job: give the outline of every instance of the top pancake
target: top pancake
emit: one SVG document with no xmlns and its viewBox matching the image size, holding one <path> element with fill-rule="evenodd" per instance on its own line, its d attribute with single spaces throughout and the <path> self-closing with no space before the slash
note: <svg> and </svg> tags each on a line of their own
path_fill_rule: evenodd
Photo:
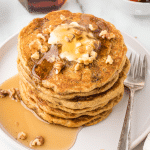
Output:
<svg viewBox="0 0 150 150">
<path fill-rule="evenodd" d="M 18 56 L 25 69 L 30 72 L 29 76 L 37 83 L 44 87 L 49 88 L 55 92 L 61 95 L 69 93 L 80 92 L 88 92 L 96 88 L 104 85 L 112 79 L 120 69 L 124 62 L 125 57 L 127 49 L 124 43 L 123 37 L 119 31 L 110 23 L 102 19 L 89 14 L 76 13 L 72 13 L 66 10 L 62 10 L 60 11 L 55 11 L 48 14 L 43 18 L 39 18 L 35 19 L 22 29 L 19 35 L 18 40 Z M 42 32 L 46 29 L 51 25 L 55 27 L 61 24 L 76 22 L 80 25 L 84 26 L 88 32 L 89 30 L 89 24 L 90 24 L 98 29 L 91 31 L 94 35 L 95 39 L 99 40 L 101 43 L 101 48 L 97 52 L 98 56 L 93 62 L 88 65 L 84 65 L 84 66 L 81 70 L 75 71 L 74 68 L 77 62 L 71 61 L 65 61 L 65 66 L 62 71 L 58 75 L 51 71 L 51 74 L 42 80 L 37 78 L 32 74 L 32 70 L 36 62 L 31 59 L 31 55 L 37 51 L 34 49 L 30 49 L 29 44 L 36 39 L 38 33 L 42 33 L 47 40 L 43 41 L 42 40 L 42 44 L 49 47 L 49 45 L 47 41 L 50 35 Z M 109 39 L 103 38 L 99 36 L 100 32 L 106 29 L 108 33 L 113 33 L 115 36 L 115 38 Z M 106 59 L 109 54 L 113 60 L 113 64 L 106 63 Z M 66 20 L 62 20 L 60 17 L 61 15 L 65 16 Z M 41 53 L 41 58 L 43 55 Z"/>
</svg>

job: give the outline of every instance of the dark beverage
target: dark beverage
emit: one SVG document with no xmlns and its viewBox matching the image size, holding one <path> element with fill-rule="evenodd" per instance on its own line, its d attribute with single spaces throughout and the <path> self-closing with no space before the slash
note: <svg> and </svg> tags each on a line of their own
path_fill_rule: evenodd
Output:
<svg viewBox="0 0 150 150">
<path fill-rule="evenodd" d="M 68 0 L 19 0 L 23 6 L 25 6 L 28 11 L 32 13 L 33 12 L 46 13 L 52 11 L 57 10 L 62 7 L 62 5 Z"/>
<path fill-rule="evenodd" d="M 150 3 L 150 0 L 131 0 L 129 1 L 141 2 L 145 2 Z"/>
</svg>

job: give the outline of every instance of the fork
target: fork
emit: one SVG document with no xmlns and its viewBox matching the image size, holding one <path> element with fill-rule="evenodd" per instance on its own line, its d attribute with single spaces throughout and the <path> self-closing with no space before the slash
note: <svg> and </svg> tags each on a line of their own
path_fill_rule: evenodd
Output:
<svg viewBox="0 0 150 150">
<path fill-rule="evenodd" d="M 138 63 L 136 63 L 137 58 L 136 54 L 133 61 L 132 56 L 132 52 L 129 59 L 130 60 L 131 66 L 127 77 L 125 81 L 124 80 L 124 85 L 129 88 L 130 92 L 129 94 L 129 98 L 127 108 L 121 133 L 117 150 L 130 150 L 130 146 L 131 132 L 131 119 L 133 108 L 134 99 L 134 95 L 135 91 L 142 89 L 143 89 L 144 85 L 145 85 L 145 81 L 147 70 L 147 59 L 145 54 L 144 58 L 142 62 L 140 57 L 139 55 Z"/>
</svg>

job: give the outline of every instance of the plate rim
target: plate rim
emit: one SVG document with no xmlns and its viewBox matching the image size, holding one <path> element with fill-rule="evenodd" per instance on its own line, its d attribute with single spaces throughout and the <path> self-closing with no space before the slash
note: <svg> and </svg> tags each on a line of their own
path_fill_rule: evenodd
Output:
<svg viewBox="0 0 150 150">
<path fill-rule="evenodd" d="M 25 150 L 30 149 L 23 146 L 23 145 L 16 141 L 15 140 L 10 134 L 9 136 L 9 132 L 8 134 L 6 130 L 5 132 L 5 129 L 1 123 L 0 122 L 0 126 L 3 128 L 0 128 L 0 132 L 1 132 L 6 135 L 5 138 L 6 139 L 10 141 L 10 143 L 18 148 L 21 148 Z M 131 144 L 131 149 L 135 148 L 135 147 L 143 141 L 150 131 L 150 125 L 141 135 L 136 138 L 136 140 L 134 140 Z M 124 38 L 124 35 L 128 37 L 134 41 L 135 42 L 139 44 L 150 57 L 150 52 L 137 40 L 133 37 L 125 32 L 121 31 L 121 32 Z M 5 43 L 6 44 L 11 40 L 17 36 L 18 39 L 19 32 L 18 32 L 14 34 L 4 41 L 0 46 L 0 51 L 3 47 L 4 45 L 5 47 Z M 3 139 L 2 141 L 4 142 Z"/>
</svg>

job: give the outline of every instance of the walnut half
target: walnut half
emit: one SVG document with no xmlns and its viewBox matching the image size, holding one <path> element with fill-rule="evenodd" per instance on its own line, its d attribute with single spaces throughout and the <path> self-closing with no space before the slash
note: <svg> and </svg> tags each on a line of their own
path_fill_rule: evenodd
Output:
<svg viewBox="0 0 150 150">
<path fill-rule="evenodd" d="M 18 133 L 18 139 L 25 140 L 27 138 L 27 134 L 23 132 L 19 132 L 21 133 Z"/>
<path fill-rule="evenodd" d="M 64 62 L 60 61 L 56 62 L 54 65 L 55 73 L 57 74 L 61 71 L 64 66 Z"/>
<path fill-rule="evenodd" d="M 41 136 L 36 137 L 33 141 L 30 142 L 30 147 L 37 146 L 42 146 L 44 143 L 44 138 Z"/>
</svg>

